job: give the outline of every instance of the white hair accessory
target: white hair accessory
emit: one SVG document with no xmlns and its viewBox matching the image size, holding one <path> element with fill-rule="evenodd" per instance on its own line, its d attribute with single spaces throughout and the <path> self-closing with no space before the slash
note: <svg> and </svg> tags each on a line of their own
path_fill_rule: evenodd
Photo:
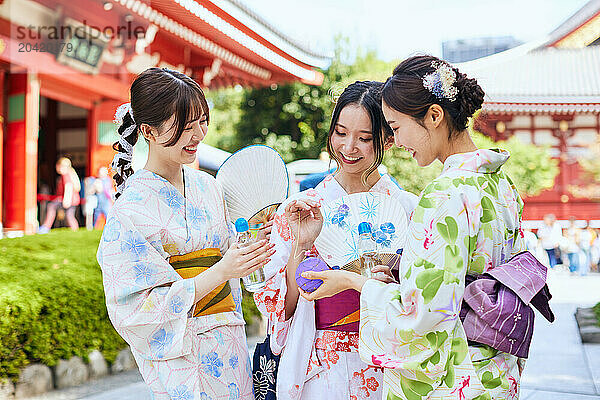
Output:
<svg viewBox="0 0 600 400">
<path fill-rule="evenodd" d="M 110 165 L 113 170 L 118 172 L 123 177 L 123 182 L 119 185 L 117 185 L 117 192 L 121 194 L 125 187 L 125 176 L 123 176 L 123 171 L 128 170 L 131 166 L 133 154 L 133 146 L 125 139 L 130 136 L 137 127 L 134 120 L 133 124 L 126 128 L 119 136 L 119 140 L 118 142 L 123 151 L 118 151 L 115 155 Z M 118 107 L 114 116 L 114 122 L 122 126 L 125 115 L 129 112 L 129 113 L 133 121 L 133 116 L 130 103 L 125 103 Z"/>
<path fill-rule="evenodd" d="M 120 125 L 123 123 L 123 119 L 128 111 L 133 121 L 133 114 L 131 106 L 131 103 L 124 103 L 117 108 L 114 115 L 114 123 Z"/>
<path fill-rule="evenodd" d="M 427 74 L 422 78 L 423 82 L 423 86 L 439 99 L 446 99 L 452 102 L 455 101 L 459 90 L 453 85 L 456 81 L 456 74 L 450 65 L 442 61 L 432 61 L 431 66 L 436 70 Z"/>
</svg>

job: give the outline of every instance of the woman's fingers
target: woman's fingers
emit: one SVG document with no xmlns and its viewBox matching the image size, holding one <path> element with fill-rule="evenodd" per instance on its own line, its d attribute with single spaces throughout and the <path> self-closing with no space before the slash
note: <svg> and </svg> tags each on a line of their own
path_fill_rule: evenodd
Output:
<svg viewBox="0 0 600 400">
<path fill-rule="evenodd" d="M 314 291 L 310 293 L 305 292 L 301 289 L 299 289 L 300 293 L 305 299 L 309 301 L 314 301 L 325 297 L 329 297 L 332 295 L 327 295 L 325 294 L 323 289 L 323 285 L 322 285 Z"/>
<path fill-rule="evenodd" d="M 257 258 L 263 257 L 263 259 L 271 256 L 275 253 L 274 244 L 268 244 L 259 248 L 258 248 L 253 251 L 241 256 L 240 259 L 241 263 L 247 263 Z"/>
<path fill-rule="evenodd" d="M 244 276 L 245 276 L 259 269 L 260 268 L 265 266 L 271 259 L 270 257 L 260 260 L 252 260 L 248 263 L 244 264 L 245 268 L 245 271 Z"/>
<path fill-rule="evenodd" d="M 266 252 L 257 256 L 246 261 L 245 261 L 244 265 L 248 268 L 252 268 L 255 266 L 260 266 L 264 265 L 269 262 L 272 256 L 275 252 L 274 250 L 270 250 Z"/>
<path fill-rule="evenodd" d="M 299 291 L 300 295 L 308 301 L 313 301 L 318 299 L 318 297 L 314 294 L 318 292 L 318 288 L 316 291 L 310 293 L 306 292 L 300 288 L 299 287 Z"/>
<path fill-rule="evenodd" d="M 307 279 L 322 279 L 320 280 L 326 279 L 326 273 L 321 271 L 306 271 L 301 274 L 302 276 L 303 277 Z"/>
<path fill-rule="evenodd" d="M 381 272 L 387 274 L 385 275 L 393 276 L 391 272 L 391 268 L 389 266 L 383 265 L 376 265 L 370 270 L 374 273 L 376 273 Z"/>
<path fill-rule="evenodd" d="M 395 279 L 382 272 L 378 272 L 378 273 L 373 274 L 373 279 L 375 279 L 385 283 L 396 283 Z"/>
<path fill-rule="evenodd" d="M 257 238 L 260 239 L 269 239 L 272 230 L 273 222 L 271 219 L 270 221 L 260 227 L 257 234 Z"/>
<path fill-rule="evenodd" d="M 239 244 L 238 246 L 239 250 L 239 254 L 244 255 L 250 254 L 251 253 L 262 247 L 270 245 L 269 244 L 269 243 L 266 239 L 262 239 L 262 240 L 257 241 L 243 247 L 239 247 Z"/>
<path fill-rule="evenodd" d="M 310 295 L 311 294 L 306 292 L 300 288 L 298 288 L 299 292 L 300 295 L 304 298 L 309 301 L 312 301 L 312 299 Z"/>
<path fill-rule="evenodd" d="M 320 207 L 319 203 L 314 201 L 308 200 L 294 200 L 287 205 L 285 209 L 286 213 L 294 214 L 303 211 L 311 211 L 315 209 L 319 209 Z"/>
</svg>

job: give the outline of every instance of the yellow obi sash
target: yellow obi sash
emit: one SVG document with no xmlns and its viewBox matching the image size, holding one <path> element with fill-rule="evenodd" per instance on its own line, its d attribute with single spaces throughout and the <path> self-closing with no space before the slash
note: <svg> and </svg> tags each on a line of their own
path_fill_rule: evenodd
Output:
<svg viewBox="0 0 600 400">
<path fill-rule="evenodd" d="M 178 274 L 185 279 L 192 278 L 205 271 L 221 259 L 222 257 L 220 250 L 216 248 L 208 248 L 181 255 L 171 256 L 168 261 Z M 196 303 L 193 313 L 193 317 L 215 314 L 235 310 L 235 305 L 230 286 L 227 280 Z"/>
</svg>

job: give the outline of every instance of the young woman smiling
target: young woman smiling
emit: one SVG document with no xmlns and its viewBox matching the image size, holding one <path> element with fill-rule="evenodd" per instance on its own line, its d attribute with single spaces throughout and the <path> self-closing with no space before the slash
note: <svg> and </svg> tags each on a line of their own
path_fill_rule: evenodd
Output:
<svg viewBox="0 0 600 400">
<path fill-rule="evenodd" d="M 442 399 L 505 400 L 518 398 L 520 377 L 524 361 L 517 353 L 499 350 L 483 342 L 467 341 L 461 310 L 468 276 L 473 279 L 500 266 L 525 249 L 521 226 L 523 203 L 514 185 L 501 168 L 510 156 L 505 150 L 478 149 L 470 138 L 467 128 L 468 119 L 483 105 L 484 92 L 475 79 L 471 79 L 444 61 L 431 56 L 414 56 L 398 65 L 382 90 L 383 112 L 394 133 L 396 145 L 407 149 L 422 167 L 438 160 L 444 164 L 442 174 L 424 189 L 410 223 L 400 267 L 401 283 L 384 283 L 344 271 L 307 272 L 302 275 L 310 279 L 321 279 L 325 282 L 313 293 L 302 295 L 309 300 L 321 299 L 349 289 L 360 291 L 361 311 L 359 351 L 362 359 L 385 368 L 384 399 Z M 492 336 L 515 342 L 503 329 L 523 318 L 511 309 L 496 320 L 497 325 Z M 476 308 L 478 313 L 485 314 L 507 302 L 498 296 Z M 531 281 L 546 279 L 537 273 L 518 283 L 522 288 Z"/>
<path fill-rule="evenodd" d="M 234 244 L 222 191 L 212 176 L 185 166 L 195 161 L 198 144 L 206 135 L 209 119 L 208 105 L 200 86 L 186 75 L 167 69 L 151 68 L 139 75 L 130 87 L 131 103 L 124 105 L 117 111 L 120 139 L 115 145 L 117 152 L 112 165 L 118 190 L 118 198 L 109 214 L 96 257 L 102 269 L 108 314 L 116 330 L 130 346 L 144 380 L 153 392 L 152 399 L 253 399 L 251 371 L 242 315 L 240 277 L 247 275 L 267 262 L 272 253 L 265 239 L 242 249 Z M 144 168 L 134 173 L 131 167 L 132 148 L 141 134 L 148 143 L 149 150 L 147 163 Z"/>
<path fill-rule="evenodd" d="M 384 120 L 381 108 L 380 91 L 382 84 L 378 82 L 355 82 L 347 87 L 337 101 L 333 114 L 327 141 L 327 150 L 338 165 L 337 170 L 326 178 L 314 189 L 299 193 L 282 204 L 275 216 L 270 240 L 276 251 L 265 268 L 268 280 L 266 287 L 255 295 L 255 300 L 262 313 L 268 317 L 271 348 L 275 354 L 282 353 L 277 378 L 277 399 L 313 399 L 322 398 L 346 400 L 360 398 L 381 399 L 382 369 L 361 361 L 358 354 L 358 326 L 359 292 L 349 290 L 328 299 L 312 302 L 299 297 L 299 290 L 295 280 L 295 273 L 306 252 L 317 256 L 312 244 L 321 230 L 319 206 L 349 194 L 368 191 L 383 193 L 394 197 L 403 205 L 408 219 L 416 204 L 416 196 L 399 188 L 388 175 L 380 175 L 377 168 L 381 163 L 385 150 L 392 146 L 392 133 Z M 345 323 L 337 324 L 342 319 Z"/>
</svg>

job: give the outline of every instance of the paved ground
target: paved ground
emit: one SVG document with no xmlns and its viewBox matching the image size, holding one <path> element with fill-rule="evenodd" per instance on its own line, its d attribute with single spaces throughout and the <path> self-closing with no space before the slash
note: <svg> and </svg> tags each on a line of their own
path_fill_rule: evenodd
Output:
<svg viewBox="0 0 600 400">
<path fill-rule="evenodd" d="M 557 318 L 554 323 L 550 324 L 538 314 L 536 321 L 536 326 L 529 358 L 522 381 L 521 400 L 600 400 L 600 345 L 583 345 L 580 340 L 574 316 L 575 308 L 592 305 L 600 301 L 600 275 L 596 274 L 585 277 L 572 276 L 566 271 L 550 271 L 548 282 L 553 295 L 552 306 Z M 52 392 L 34 399 L 38 400 L 71 400 L 76 399 L 99 400 L 150 400 L 150 395 L 137 370 L 91 382 L 83 386 L 66 390 Z M 249 349 L 252 353 L 258 338 L 250 338 Z"/>
</svg>

